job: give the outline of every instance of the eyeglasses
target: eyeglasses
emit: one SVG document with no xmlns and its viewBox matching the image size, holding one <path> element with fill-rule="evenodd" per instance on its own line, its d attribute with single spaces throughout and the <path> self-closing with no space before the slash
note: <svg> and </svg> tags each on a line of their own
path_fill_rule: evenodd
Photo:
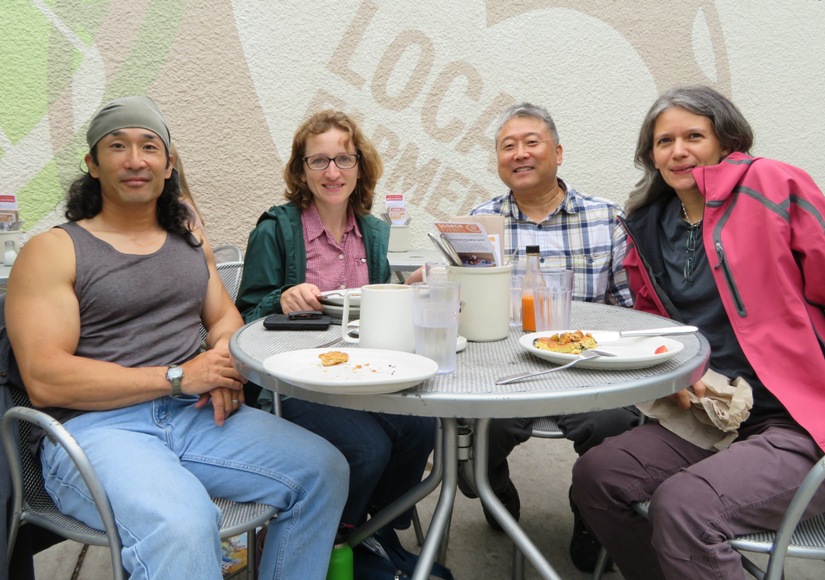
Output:
<svg viewBox="0 0 825 580">
<path fill-rule="evenodd" d="M 330 162 L 334 162 L 339 169 L 350 169 L 356 167 L 360 154 L 347 153 L 338 155 L 334 157 L 328 157 L 324 155 L 314 155 L 303 158 L 310 170 L 322 171 L 328 168 Z"/>
<path fill-rule="evenodd" d="M 689 230 L 686 248 L 686 259 L 683 272 L 684 280 L 688 285 L 692 285 L 693 281 L 692 276 L 695 259 L 697 236 L 698 238 L 698 227 L 701 222 L 691 225 Z"/>
</svg>

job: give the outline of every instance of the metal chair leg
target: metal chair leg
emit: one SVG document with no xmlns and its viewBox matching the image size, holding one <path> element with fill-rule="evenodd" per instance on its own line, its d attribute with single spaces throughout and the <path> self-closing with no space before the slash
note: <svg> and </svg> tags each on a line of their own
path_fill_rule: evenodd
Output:
<svg viewBox="0 0 825 580">
<path fill-rule="evenodd" d="M 413 506 L 413 512 L 412 521 L 416 539 L 417 544 L 420 548 L 422 546 L 424 541 L 424 537 L 419 515 L 417 510 L 417 506 Z"/>
<path fill-rule="evenodd" d="M 593 580 L 600 580 L 605 570 L 607 564 L 608 556 L 606 549 L 602 547 L 599 554 L 596 564 L 594 569 Z"/>
<path fill-rule="evenodd" d="M 512 576 L 512 580 L 524 580 L 525 571 L 524 554 L 519 549 L 517 545 L 513 542 Z"/>
</svg>

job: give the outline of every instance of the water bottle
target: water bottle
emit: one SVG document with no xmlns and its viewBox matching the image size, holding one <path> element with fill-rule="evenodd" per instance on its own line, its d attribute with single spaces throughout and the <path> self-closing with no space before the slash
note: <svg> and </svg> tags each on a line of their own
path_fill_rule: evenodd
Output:
<svg viewBox="0 0 825 580">
<path fill-rule="evenodd" d="M 14 241 L 8 240 L 10 241 L 5 241 L 4 255 L 3 260 L 4 265 L 10 267 L 12 266 L 16 258 L 17 254 Z"/>
<path fill-rule="evenodd" d="M 536 245 L 526 246 L 526 268 L 522 283 L 522 327 L 524 332 L 535 332 L 536 328 L 534 304 L 534 290 L 545 286 L 545 282 L 541 274 L 540 267 L 540 248 Z"/>
<path fill-rule="evenodd" d="M 347 541 L 347 536 L 345 528 L 342 525 L 336 535 L 326 578 L 326 580 L 354 580 L 354 575 L 353 552 Z"/>
</svg>

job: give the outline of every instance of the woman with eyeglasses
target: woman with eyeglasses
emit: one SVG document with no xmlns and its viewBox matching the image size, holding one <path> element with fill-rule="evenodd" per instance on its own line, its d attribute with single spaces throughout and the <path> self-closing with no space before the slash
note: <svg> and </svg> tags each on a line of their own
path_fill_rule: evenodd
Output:
<svg viewBox="0 0 825 580">
<path fill-rule="evenodd" d="M 624 263 L 637 308 L 698 326 L 711 345 L 710 368 L 731 379 L 741 377 L 750 385 L 754 405 L 731 445 L 719 451 L 689 440 L 653 421 L 609 440 L 580 457 L 573 469 L 573 498 L 589 525 L 627 579 L 745 578 L 740 558 L 727 542 L 731 537 L 777 527 L 798 486 L 825 449 L 825 355 L 822 350 L 825 333 L 825 203 L 822 192 L 804 171 L 777 161 L 749 156 L 754 134 L 741 113 L 728 99 L 704 85 L 672 89 L 657 99 L 643 121 L 634 159 L 644 175 L 625 205 L 629 252 Z M 690 396 L 704 397 L 707 386 L 702 380 L 671 397 L 676 413 L 690 413 Z M 649 521 L 634 512 L 630 504 L 650 499 Z M 810 515 L 825 511 L 825 493 L 818 493 L 809 507 Z"/>
<path fill-rule="evenodd" d="M 389 225 L 370 214 L 375 187 L 383 169 L 379 154 L 354 121 L 342 112 L 322 111 L 311 116 L 298 129 L 293 140 L 291 156 L 284 170 L 287 204 L 273 206 L 262 214 L 248 240 L 243 276 L 236 304 L 247 322 L 275 313 L 323 309 L 317 297 L 324 291 L 390 282 L 391 272 L 387 258 Z M 341 523 L 358 526 L 368 515 L 383 508 L 420 481 L 434 445 L 435 419 L 348 410 L 289 398 L 282 401 L 282 416 L 331 441 L 346 457 L 350 466 L 350 492 Z M 262 408 L 272 411 L 272 392 L 262 389 L 259 399 Z M 395 529 L 407 528 L 411 521 L 411 511 L 391 523 Z"/>
</svg>

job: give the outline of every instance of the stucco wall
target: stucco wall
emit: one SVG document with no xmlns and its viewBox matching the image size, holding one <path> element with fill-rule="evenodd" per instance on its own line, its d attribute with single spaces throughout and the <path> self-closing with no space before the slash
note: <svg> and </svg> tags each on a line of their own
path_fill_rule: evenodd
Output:
<svg viewBox="0 0 825 580">
<path fill-rule="evenodd" d="M 623 2 L 612 0 L 433 1 L 365 0 L 308 3 L 302 0 L 2 0 L 0 24 L 0 193 L 17 192 L 28 231 L 40 231 L 62 221 L 61 199 L 68 183 L 79 174 L 88 119 L 103 102 L 128 94 L 149 94 L 159 103 L 167 118 L 213 242 L 243 245 L 260 211 L 282 200 L 281 174 L 295 128 L 310 112 L 332 105 L 357 117 L 382 154 L 386 169 L 378 193 L 405 192 L 412 205 L 414 244 L 424 245 L 432 220 L 458 214 L 503 190 L 495 170 L 492 139 L 497 114 L 510 103 L 524 99 L 547 106 L 557 121 L 566 156 L 560 174 L 580 190 L 623 202 L 638 175 L 631 161 L 640 120 L 658 93 L 674 85 L 701 82 L 715 87 L 735 100 L 756 132 L 755 154 L 779 158 L 804 168 L 824 187 L 825 91 L 825 3 L 820 0 L 706 0 Z"/>
</svg>

